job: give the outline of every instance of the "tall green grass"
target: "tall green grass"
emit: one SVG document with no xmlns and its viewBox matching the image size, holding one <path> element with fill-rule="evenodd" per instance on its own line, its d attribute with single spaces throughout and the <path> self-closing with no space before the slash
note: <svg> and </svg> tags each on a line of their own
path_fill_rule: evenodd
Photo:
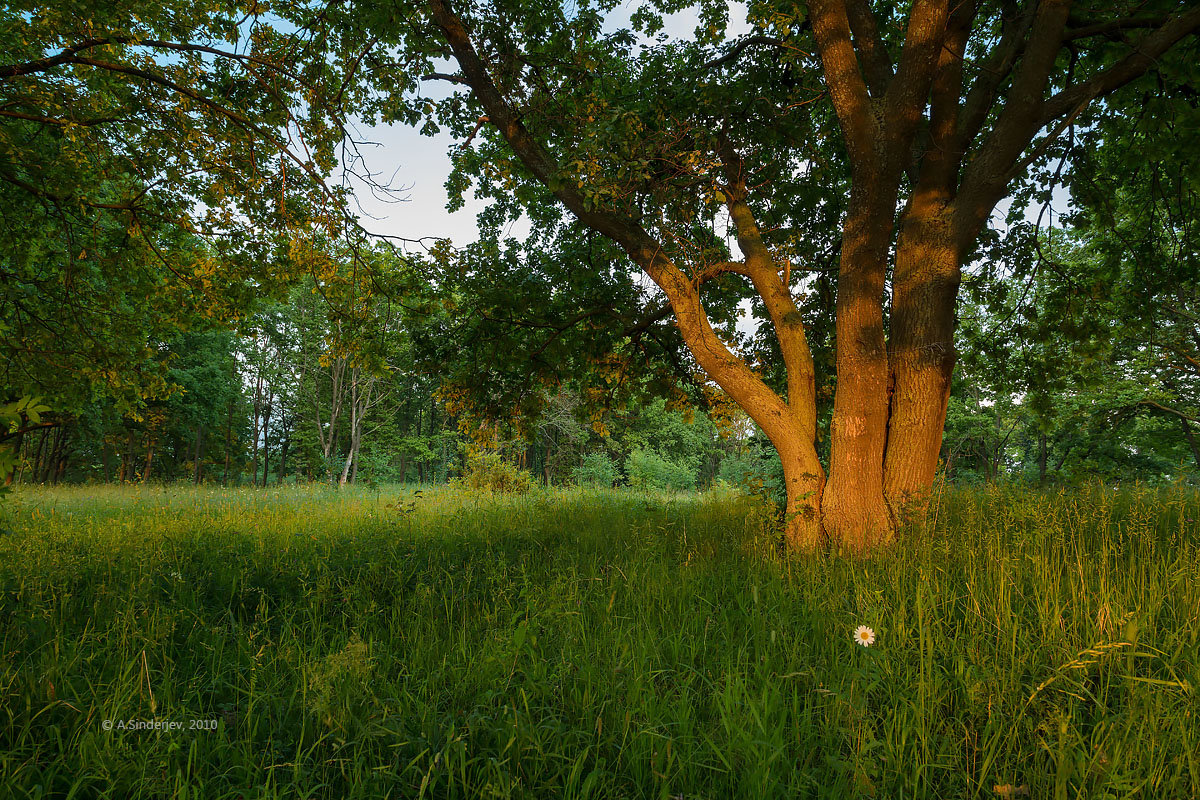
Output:
<svg viewBox="0 0 1200 800">
<path fill-rule="evenodd" d="M 7 510 L 0 535 L 0 797 L 220 798 L 547 797 L 585 798 L 1002 797 L 1008 787 L 1037 798 L 1200 797 L 1200 499 L 1195 492 L 1091 489 L 1069 494 L 1005 490 L 949 493 L 932 509 L 930 524 L 884 559 L 777 558 L 767 514 L 753 501 L 727 494 L 653 496 L 617 491 L 546 492 L 511 498 L 296 488 L 256 490 L 93 488 L 24 491 Z M 218 721 L 216 731 L 104 731 L 103 720 Z M 850 634 L 861 623 L 877 630 L 874 647 L 856 646 Z"/>
</svg>

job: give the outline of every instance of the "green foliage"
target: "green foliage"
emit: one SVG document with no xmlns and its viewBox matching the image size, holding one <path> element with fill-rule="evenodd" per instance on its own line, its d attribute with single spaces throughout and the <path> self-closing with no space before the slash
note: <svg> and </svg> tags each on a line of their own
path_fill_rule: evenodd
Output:
<svg viewBox="0 0 1200 800">
<path fill-rule="evenodd" d="M 1200 498 L 1192 491 L 1096 488 L 1076 492 L 954 491 L 936 500 L 930 528 L 892 558 L 864 562 L 824 556 L 776 563 L 770 531 L 746 523 L 754 505 L 728 493 L 663 498 L 626 491 L 539 492 L 481 503 L 460 494 L 428 491 L 413 511 L 390 513 L 386 504 L 414 499 L 408 491 L 312 488 L 225 491 L 94 487 L 21 492 L 0 548 L 0 796 L 208 797 L 307 797 L 457 797 L 914 798 L 996 797 L 993 786 L 1028 787 L 1028 797 L 1124 797 L 1136 786 L 1163 800 L 1200 796 L 1200 720 L 1194 710 L 1200 679 L 1200 638 L 1192 621 L 1200 604 Z M 218 720 L 217 731 L 104 732 L 102 720 Z M 870 649 L 853 645 L 850 634 L 864 623 L 879 637 Z"/>
<path fill-rule="evenodd" d="M 652 450 L 636 449 L 628 455 L 625 465 L 625 469 L 630 485 L 637 488 L 667 490 L 682 490 L 695 488 L 696 482 L 697 465 L 691 463 L 671 460 Z"/>
<path fill-rule="evenodd" d="M 187 329 L 242 320 L 261 297 L 275 294 L 314 267 L 301 256 L 320 232 L 327 238 L 346 238 L 356 227 L 346 214 L 344 192 L 324 182 L 337 163 L 354 168 L 341 125 L 346 105 L 362 97 L 347 73 L 351 43 L 331 31 L 310 29 L 318 9 L 304 0 L 270 0 L 256 4 L 85 0 L 47 5 L 20 0 L 0 6 L 0 199 L 0 372 L 10 396 L 41 393 L 63 412 L 78 412 L 98 397 L 109 397 L 136 414 L 145 399 L 160 399 L 170 393 L 154 345 Z"/>
<path fill-rule="evenodd" d="M 528 492 L 533 486 L 532 476 L 527 472 L 503 460 L 499 453 L 472 453 L 466 459 L 461 477 L 454 482 L 457 486 L 477 492 L 493 492 L 501 494 L 522 494 Z"/>
<path fill-rule="evenodd" d="M 589 486 L 612 487 L 620 476 L 617 466 L 606 453 L 596 452 L 582 456 L 581 463 L 571 472 L 572 480 L 580 486 Z"/>
<path fill-rule="evenodd" d="M 21 435 L 27 426 L 37 426 L 41 421 L 41 415 L 50 411 L 49 407 L 41 403 L 41 398 L 26 396 L 0 407 L 0 492 L 7 491 L 9 479 L 15 468 L 18 456 L 8 441 Z"/>
<path fill-rule="evenodd" d="M 781 463 L 774 449 L 756 437 L 750 441 L 743 451 L 731 454 L 722 459 L 718 473 L 718 478 L 730 485 L 738 487 L 753 494 L 769 499 L 782 507 L 786 501 Z"/>
</svg>

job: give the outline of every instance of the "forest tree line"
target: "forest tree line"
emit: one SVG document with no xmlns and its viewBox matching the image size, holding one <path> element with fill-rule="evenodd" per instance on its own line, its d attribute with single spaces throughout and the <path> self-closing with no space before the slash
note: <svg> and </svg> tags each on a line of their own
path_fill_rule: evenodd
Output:
<svg viewBox="0 0 1200 800">
<path fill-rule="evenodd" d="M 170 1 L 142 11 L 98 5 L 84 27 L 64 15 L 0 11 L 8 43 L 0 67 L 0 467 L 6 483 L 191 481 L 265 485 L 286 480 L 440 482 L 460 472 L 471 453 L 490 451 L 548 484 L 582 480 L 705 486 L 718 479 L 785 487 L 797 547 L 840 536 L 858 548 L 889 540 L 912 500 L 937 476 L 952 481 L 1194 480 L 1200 461 L 1200 278 L 1197 238 L 1197 8 L 1165 0 L 1143 7 L 1071 10 L 1057 2 L 888 5 L 825 3 L 748 9 L 753 35 L 729 37 L 726 4 L 691 39 L 662 40 L 663 12 L 650 3 L 614 35 L 603 7 L 568 15 L 559 4 L 469 7 L 433 0 L 401 16 L 289 0 L 255 7 L 263 14 Z M 351 120 L 449 132 L 456 141 L 447 185 L 453 210 L 471 194 L 489 201 L 472 245 L 375 239 L 361 226 L 344 176 L 396 198 L 366 166 Z M 505 238 L 507 224 L 524 216 L 531 228 L 523 242 Z M 933 259 L 918 258 L 922 245 L 953 229 Z M 890 108 L 879 128 L 862 103 Z M 539 63 L 546 75 L 509 70 L 514 63 Z"/>
</svg>

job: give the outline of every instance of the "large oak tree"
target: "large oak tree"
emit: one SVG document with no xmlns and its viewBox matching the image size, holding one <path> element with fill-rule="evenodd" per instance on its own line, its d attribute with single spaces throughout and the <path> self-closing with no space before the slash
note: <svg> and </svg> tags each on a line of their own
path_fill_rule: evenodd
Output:
<svg viewBox="0 0 1200 800">
<path fill-rule="evenodd" d="M 910 4 L 841 0 L 749 3 L 750 34 L 726 43 L 726 3 L 702 2 L 695 39 L 681 42 L 662 33 L 662 11 L 678 11 L 686 4 L 665 2 L 639 7 L 627 29 L 616 26 L 613 2 L 562 4 L 556 0 L 432 1 L 373 15 L 371 31 L 401 54 L 395 63 L 371 62 L 377 73 L 420 75 L 470 89 L 434 104 L 411 92 L 417 84 L 393 81 L 383 117 L 423 106 L 465 141 L 459 165 L 476 164 L 484 192 L 522 204 L 544 223 L 546 201 L 616 243 L 667 296 L 681 336 L 700 368 L 749 414 L 777 448 L 786 475 L 789 544 L 803 550 L 827 540 L 858 550 L 888 541 L 929 491 L 937 468 L 954 359 L 955 305 L 962 272 L 1000 199 L 1051 152 L 1064 129 L 1086 122 L 1090 107 L 1155 68 L 1157 59 L 1200 27 L 1200 8 L 1190 3 L 1158 2 L 1075 8 L 1069 0 L 915 0 Z M 832 203 L 841 203 L 840 253 L 836 261 L 836 381 L 827 470 L 815 448 L 817 376 L 800 302 L 823 234 L 808 222 Z M 769 317 L 787 375 L 782 386 L 773 386 L 715 331 L 705 307 L 706 285 L 732 278 L 747 281 Z M 728 221 L 741 253 L 736 259 L 697 230 L 711 229 L 718 211 Z"/>
</svg>

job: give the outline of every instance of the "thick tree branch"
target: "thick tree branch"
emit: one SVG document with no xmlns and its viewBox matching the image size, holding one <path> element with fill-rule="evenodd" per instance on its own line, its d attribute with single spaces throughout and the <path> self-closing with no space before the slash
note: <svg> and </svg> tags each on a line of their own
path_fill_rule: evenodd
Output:
<svg viewBox="0 0 1200 800">
<path fill-rule="evenodd" d="M 949 8 L 949 0 L 915 0 L 910 14 L 908 27 L 895 78 L 889 86 L 885 99 L 886 127 L 889 146 L 903 152 L 906 161 L 916 129 L 921 120 L 929 95 L 930 88 L 946 37 Z"/>
<path fill-rule="evenodd" d="M 884 97 L 893 75 L 893 68 L 891 60 L 879 31 L 868 0 L 847 0 L 846 5 L 847 16 L 853 38 L 853 43 L 861 64 L 864 77 L 871 96 L 878 98 Z"/>
<path fill-rule="evenodd" d="M 454 74 L 433 72 L 434 73 L 428 73 L 422 76 L 421 80 L 432 81 L 436 80 L 448 82 L 460 85 L 470 85 L 466 78 L 461 75 Z"/>
<path fill-rule="evenodd" d="M 946 34 L 931 87 L 929 135 L 929 148 L 921 157 L 918 184 L 915 195 L 938 202 L 948 202 L 957 189 L 957 180 L 963 154 L 958 128 L 959 122 L 959 104 L 963 86 L 963 67 L 965 50 L 976 12 L 975 3 L 964 0 L 954 7 L 948 22 Z"/>
<path fill-rule="evenodd" d="M 69 62 L 76 54 L 92 48 L 111 43 L 111 39 L 105 38 L 88 39 L 66 48 L 56 55 L 18 64 L 0 65 L 0 79 L 6 79 L 44 71 Z"/>
<path fill-rule="evenodd" d="M 615 241 L 648 274 L 665 293 L 673 309 L 681 335 L 702 369 L 747 411 L 773 441 L 783 441 L 794 435 L 795 428 L 788 405 L 718 338 L 701 303 L 697 285 L 667 257 L 661 245 L 634 220 L 613 211 L 597 207 L 585 199 L 571 177 L 564 175 L 546 148 L 531 135 L 512 106 L 499 91 L 461 19 L 450 9 L 447 0 L 429 0 L 431 15 L 447 41 L 463 75 L 493 125 L 527 169 L 563 203 L 583 224 Z"/>
<path fill-rule="evenodd" d="M 1182 38 L 1200 30 L 1200 5 L 1195 5 L 1190 10 L 1170 18 L 1158 29 L 1144 37 L 1132 47 L 1134 52 L 1086 81 L 1063 90 L 1046 101 L 1042 110 L 1040 121 L 1044 125 L 1099 97 L 1114 91 L 1148 71 L 1159 57 Z"/>
<path fill-rule="evenodd" d="M 752 46 L 759 46 L 782 47 L 784 43 L 778 38 L 759 35 L 755 35 L 740 40 L 725 54 L 703 64 L 702 69 L 708 70 L 722 66 L 739 58 L 745 50 Z"/>
<path fill-rule="evenodd" d="M 815 370 L 801 315 L 784 280 L 780 276 L 768 247 L 763 241 L 759 227 L 747 200 L 745 164 L 727 136 L 721 135 L 719 152 L 726 174 L 725 192 L 727 208 L 734 225 L 739 246 L 744 254 L 747 273 L 767 308 L 784 363 L 788 384 L 788 403 L 808 439 L 815 437 L 815 415 L 810 412 L 815 406 Z"/>
<path fill-rule="evenodd" d="M 872 111 L 870 98 L 854 49 L 845 3 L 841 0 L 813 0 L 809 4 L 814 33 L 822 61 L 826 85 L 843 131 L 853 169 L 867 169 L 875 163 L 874 145 L 877 137 L 877 123 Z"/>
<path fill-rule="evenodd" d="M 15 430 L 6 430 L 0 431 L 0 443 L 32 431 L 60 427 L 66 423 L 60 419 L 59 421 L 49 421 L 26 425 Z"/>
<path fill-rule="evenodd" d="M 1157 28 L 1164 24 L 1170 17 L 1164 16 L 1154 16 L 1156 17 L 1133 18 L 1125 18 L 1069 28 L 1064 37 L 1064 41 L 1071 41 L 1100 36 L 1107 36 L 1129 30 Z"/>
<path fill-rule="evenodd" d="M 980 74 L 975 80 L 962 104 L 957 127 L 959 140 L 955 149 L 966 150 L 979 133 L 998 95 L 998 89 L 1007 78 L 1026 45 L 1028 34 L 1035 16 L 1031 11 L 1021 13 L 1004 25 L 999 44 L 994 48 L 980 66 Z"/>
<path fill-rule="evenodd" d="M 1043 99 L 1061 45 L 1063 33 L 1070 9 L 1071 0 L 1042 0 L 1038 8 L 1032 32 L 1014 76 L 1006 101 L 993 129 L 964 171 L 959 198 L 962 212 L 956 220 L 959 245 L 964 249 L 982 227 L 995 204 L 1006 191 L 1011 168 L 1041 126 Z"/>
<path fill-rule="evenodd" d="M 1168 414 L 1174 415 L 1188 422 L 1193 423 L 1200 424 L 1200 418 L 1195 417 L 1175 409 L 1150 400 L 1142 400 L 1135 405 L 1139 406 L 1143 406 L 1155 409 Z"/>
</svg>

